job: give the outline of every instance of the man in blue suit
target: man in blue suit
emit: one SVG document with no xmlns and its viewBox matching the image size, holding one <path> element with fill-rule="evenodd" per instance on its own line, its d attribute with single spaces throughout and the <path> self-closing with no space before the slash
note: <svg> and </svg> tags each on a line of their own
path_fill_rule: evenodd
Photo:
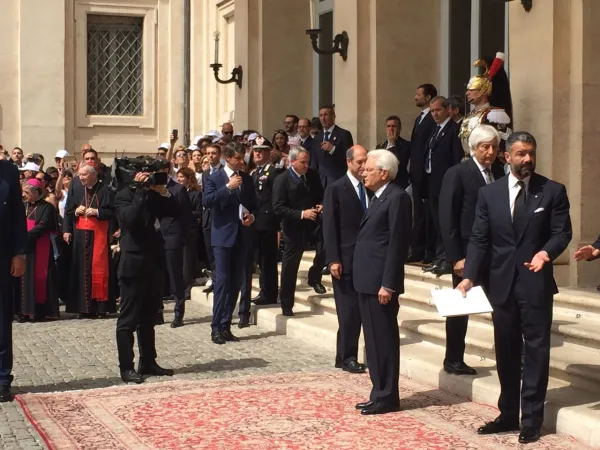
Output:
<svg viewBox="0 0 600 450">
<path fill-rule="evenodd" d="M 13 377 L 11 374 L 13 362 L 12 345 L 13 297 L 13 281 L 10 277 L 21 277 L 25 270 L 25 254 L 27 238 L 27 232 L 24 208 L 21 197 L 21 191 L 17 166 L 6 160 L 0 160 L 0 402 L 6 402 L 14 400 L 10 390 Z"/>
<path fill-rule="evenodd" d="M 223 344 L 228 341 L 240 341 L 230 331 L 233 312 L 241 287 L 246 257 L 252 238 L 250 226 L 256 219 L 252 213 L 257 203 L 252 177 L 240 170 L 244 163 L 245 149 L 240 143 L 232 142 L 227 145 L 225 152 L 226 166 L 209 176 L 204 187 L 203 204 L 206 208 L 211 208 L 212 223 L 211 232 L 211 244 L 215 255 L 216 275 L 214 293 L 212 329 L 212 341 L 216 344 Z"/>
</svg>

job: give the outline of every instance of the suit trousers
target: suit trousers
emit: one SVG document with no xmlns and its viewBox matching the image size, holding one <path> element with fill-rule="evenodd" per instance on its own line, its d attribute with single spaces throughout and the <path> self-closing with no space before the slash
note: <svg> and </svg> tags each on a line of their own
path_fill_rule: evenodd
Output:
<svg viewBox="0 0 600 450">
<path fill-rule="evenodd" d="M 498 406 L 503 419 L 516 422 L 519 417 L 519 405 L 521 409 L 521 421 L 523 426 L 537 428 L 542 426 L 544 413 L 544 404 L 548 385 L 550 352 L 550 343 L 553 299 L 549 297 L 542 307 L 531 305 L 522 281 L 516 275 L 512 289 L 505 304 L 501 305 L 493 305 L 494 340 L 498 373 L 501 389 Z M 521 348 L 524 344 L 524 360 L 521 386 Z"/>
<path fill-rule="evenodd" d="M 174 311 L 177 318 L 183 318 L 185 313 L 185 293 L 186 287 L 183 274 L 184 266 L 184 248 L 181 247 L 176 249 L 165 249 L 165 258 L 171 295 L 174 297 L 175 303 Z"/>
<path fill-rule="evenodd" d="M 465 341 L 467 331 L 469 316 L 457 316 L 455 317 L 447 317 L 445 326 L 446 332 L 446 347 L 444 363 L 455 363 L 464 362 L 464 355 L 466 346 Z M 463 280 L 454 273 L 452 274 L 453 286 L 455 288 Z"/>
<path fill-rule="evenodd" d="M 427 176 L 430 186 L 428 186 L 428 200 L 429 212 L 431 220 L 426 234 L 427 242 L 427 254 L 431 255 L 435 255 L 435 263 L 440 264 L 446 260 L 444 249 L 443 242 L 439 220 L 439 214 L 440 192 L 431 186 L 431 175 Z"/>
<path fill-rule="evenodd" d="M 398 313 L 399 309 L 398 294 L 393 294 L 390 302 L 386 305 L 379 304 L 378 295 L 358 293 L 358 301 L 363 327 L 367 357 L 367 364 L 371 381 L 373 386 L 369 400 L 385 406 L 398 406 L 400 401 L 399 393 L 400 347 L 398 320 Z"/>
<path fill-rule="evenodd" d="M 258 237 L 255 230 L 251 230 L 251 241 L 247 249 L 240 294 L 239 317 L 249 318 L 251 305 L 252 291 L 252 280 L 254 268 L 256 249 L 258 242 Z"/>
<path fill-rule="evenodd" d="M 256 231 L 258 263 L 260 268 L 260 297 L 264 298 L 276 304 L 279 286 L 277 262 L 278 252 L 278 235 L 277 231 Z"/>
<path fill-rule="evenodd" d="M 190 298 L 191 294 L 191 290 L 194 284 L 194 280 L 198 259 L 198 254 L 197 249 L 199 234 L 199 229 L 196 228 L 188 230 L 183 252 L 183 277 L 185 289 L 184 298 Z"/>
<path fill-rule="evenodd" d="M 428 197 L 427 180 L 425 179 L 420 183 L 416 183 L 412 185 L 413 199 L 413 225 L 411 241 L 411 254 L 430 259 L 435 258 L 435 245 L 436 241 L 431 237 L 435 234 L 430 207 L 428 203 Z"/>
<path fill-rule="evenodd" d="M 18 280 L 10 276 L 10 260 L 8 260 L 8 264 L 4 264 L 0 269 L 4 272 L 0 283 L 0 386 L 10 386 L 14 377 L 11 374 L 13 366 L 13 355 L 12 326 L 14 310 L 14 300 L 13 298 L 16 284 Z"/>
<path fill-rule="evenodd" d="M 340 279 L 332 278 L 334 294 L 339 328 L 337 334 L 336 363 L 345 364 L 358 359 L 358 352 L 359 340 L 361 329 L 361 319 L 358 301 L 358 295 L 353 287 L 352 275 L 343 273 Z"/>
<path fill-rule="evenodd" d="M 212 329 L 213 333 L 225 331 L 230 329 L 233 314 L 235 307 L 242 285 L 244 270 L 247 263 L 247 249 L 239 233 L 234 247 L 221 247 L 217 246 L 213 247 L 216 267 L 216 275 L 214 289 L 213 293 L 214 297 L 213 308 Z"/>
<path fill-rule="evenodd" d="M 156 361 L 155 336 L 154 324 L 157 308 L 160 303 L 160 288 L 159 272 L 143 277 L 120 277 L 121 293 L 120 315 L 117 321 L 116 334 L 120 371 L 134 369 L 134 332 L 137 332 L 140 361 L 149 364 Z"/>
<path fill-rule="evenodd" d="M 207 228 L 203 228 L 202 230 L 208 263 L 208 267 L 211 272 L 211 279 L 214 285 L 215 279 L 215 273 L 216 269 L 215 258 L 213 248 L 211 242 L 211 228 L 210 226 Z"/>
</svg>

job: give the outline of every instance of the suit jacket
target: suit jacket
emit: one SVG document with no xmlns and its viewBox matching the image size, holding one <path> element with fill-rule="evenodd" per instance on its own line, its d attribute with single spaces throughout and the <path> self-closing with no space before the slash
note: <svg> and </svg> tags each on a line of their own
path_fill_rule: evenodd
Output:
<svg viewBox="0 0 600 450">
<path fill-rule="evenodd" d="M 275 213 L 273 206 L 273 188 L 276 177 L 285 170 L 267 163 L 259 177 L 258 168 L 251 174 L 253 180 L 257 198 L 257 207 L 255 213 L 254 229 L 258 231 L 279 231 L 280 220 Z"/>
<path fill-rule="evenodd" d="M 323 232 L 327 265 L 339 261 L 342 265 L 342 273 L 347 274 L 352 274 L 354 250 L 362 219 L 365 212 L 350 178 L 346 175 L 335 182 L 326 189 L 323 204 Z"/>
<path fill-rule="evenodd" d="M 310 168 L 306 174 L 306 186 L 303 182 L 290 168 L 276 177 L 273 192 L 273 207 L 275 212 L 282 220 L 283 232 L 284 238 L 296 242 L 302 242 L 307 231 L 309 232 L 315 228 L 315 222 L 301 219 L 302 211 L 312 208 L 323 202 L 323 189 L 317 172 Z"/>
<path fill-rule="evenodd" d="M 191 208 L 191 218 L 190 225 L 187 232 L 194 232 L 199 231 L 202 218 L 203 211 L 202 200 L 202 192 L 198 190 L 188 190 L 187 193 L 190 202 Z"/>
<path fill-rule="evenodd" d="M 172 196 L 168 198 L 150 190 L 125 188 L 117 193 L 115 201 L 116 214 L 121 232 L 120 243 L 121 252 L 119 261 L 118 272 L 118 277 L 137 277 L 152 276 L 157 270 L 157 262 L 163 258 L 163 240 L 161 234 L 155 227 L 158 217 L 175 216 L 180 215 L 180 206 L 176 199 Z"/>
<path fill-rule="evenodd" d="M 429 148 L 431 148 L 431 173 L 427 175 L 429 186 L 429 192 L 439 194 L 441 188 L 444 175 L 448 169 L 460 163 L 464 155 L 461 143 L 458 137 L 459 126 L 455 123 L 451 119 L 435 137 L 437 130 L 437 124 L 428 142 L 428 147 L 424 161 L 424 168 L 427 168 L 427 159 L 429 156 Z"/>
<path fill-rule="evenodd" d="M 211 208 L 203 207 L 202 224 L 202 228 L 210 230 L 211 226 Z M 206 180 L 210 174 L 210 169 L 209 169 L 201 173 L 202 184 L 203 192 L 206 185 Z M 217 167 L 217 171 L 222 169 L 222 165 L 220 162 Z"/>
<path fill-rule="evenodd" d="M 437 126 L 430 112 L 429 112 L 419 124 L 420 114 L 415 120 L 411 136 L 410 167 L 410 174 L 411 182 L 418 184 L 423 182 L 425 157 L 427 153 L 429 141 L 434 130 Z"/>
<path fill-rule="evenodd" d="M 312 161 L 313 153 L 314 139 L 309 135 L 304 141 L 304 143 L 303 144 L 301 139 L 301 146 L 307 150 L 311 153 L 311 159 Z"/>
<path fill-rule="evenodd" d="M 468 245 L 474 221 L 479 189 L 486 185 L 485 178 L 472 158 L 452 167 L 445 174 L 442 185 L 439 206 L 440 227 L 447 259 L 453 263 L 461 260 L 466 257 Z M 505 176 L 502 164 L 493 163 L 491 169 L 495 181 Z"/>
<path fill-rule="evenodd" d="M 360 293 L 377 295 L 381 287 L 389 288 L 399 295 L 404 294 L 404 264 L 408 255 L 412 225 L 412 206 L 410 197 L 403 189 L 394 183 L 390 183 L 383 192 L 378 199 L 374 196 L 369 207 L 361 222 L 354 251 L 353 268 L 353 282 L 355 290 Z"/>
<path fill-rule="evenodd" d="M 532 306 L 551 306 L 553 295 L 558 292 L 553 276 L 553 262 L 546 263 L 540 273 L 534 273 L 524 266 L 524 262 L 530 262 L 535 254 L 542 250 L 547 252 L 551 261 L 555 260 L 567 247 L 572 237 L 572 233 L 568 199 L 565 186 L 534 173 L 530 179 L 526 207 L 526 222 L 518 229 L 514 230 L 509 203 L 509 177 L 505 177 L 480 189 L 476 209 L 476 215 L 466 257 L 464 277 L 489 286 L 489 300 L 494 305 L 501 305 L 505 303 L 510 293 L 517 273 L 517 280 Z M 478 269 L 489 258 L 490 268 L 479 276 Z"/>
<path fill-rule="evenodd" d="M 160 228 L 164 241 L 165 248 L 170 250 L 183 248 L 186 234 L 192 219 L 192 208 L 188 194 L 184 186 L 175 182 L 170 178 L 166 187 L 172 196 L 176 199 L 180 206 L 178 215 L 159 216 L 160 224 Z"/>
<path fill-rule="evenodd" d="M 238 172 L 242 178 L 242 184 L 239 189 L 231 191 L 226 186 L 230 179 L 224 169 L 220 170 L 207 177 L 203 195 L 203 207 L 211 209 L 211 246 L 231 248 L 236 244 L 239 231 L 242 239 L 247 239 L 250 228 L 242 225 L 239 214 L 240 204 L 252 214 L 255 212 L 257 201 L 252 177 L 244 172 Z"/>
<path fill-rule="evenodd" d="M 11 259 L 17 255 L 23 255 L 26 253 L 27 239 L 27 231 L 24 206 L 22 201 L 21 192 L 21 188 L 17 166 L 6 160 L 0 160 L 0 292 L 4 292 L 1 286 L 8 286 L 8 282 L 6 277 L 10 277 L 9 270 Z M 9 301 L 2 298 L 2 294 L 0 293 L 0 301 Z"/>
<path fill-rule="evenodd" d="M 329 137 L 329 141 L 336 147 L 333 153 L 322 150 L 321 145 L 325 139 L 323 131 L 318 134 L 313 141 L 311 159 L 311 167 L 319 173 L 321 182 L 324 189 L 331 183 L 344 176 L 347 170 L 346 155 L 347 150 L 354 145 L 352 136 L 350 132 L 336 125 Z"/>
<path fill-rule="evenodd" d="M 398 173 L 394 181 L 397 184 L 404 189 L 406 189 L 410 183 L 408 171 L 408 163 L 410 159 L 411 143 L 401 137 L 398 137 L 394 146 L 389 149 L 399 160 Z M 385 141 L 376 146 L 377 149 L 387 149 L 388 142 L 387 139 Z"/>
</svg>

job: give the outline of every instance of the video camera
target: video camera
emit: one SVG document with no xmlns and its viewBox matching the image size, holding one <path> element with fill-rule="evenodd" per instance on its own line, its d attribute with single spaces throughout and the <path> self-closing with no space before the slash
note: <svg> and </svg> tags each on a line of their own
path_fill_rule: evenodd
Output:
<svg viewBox="0 0 600 450">
<path fill-rule="evenodd" d="M 111 185 L 114 190 L 119 191 L 125 187 L 142 188 L 153 186 L 167 185 L 169 174 L 164 172 L 158 172 L 166 167 L 168 163 L 162 160 L 158 160 L 147 156 L 139 156 L 141 157 L 131 158 L 125 157 L 115 158 L 112 168 L 112 176 Z M 150 177 L 146 183 L 141 183 L 134 181 L 135 175 L 141 172 L 149 173 Z"/>
</svg>

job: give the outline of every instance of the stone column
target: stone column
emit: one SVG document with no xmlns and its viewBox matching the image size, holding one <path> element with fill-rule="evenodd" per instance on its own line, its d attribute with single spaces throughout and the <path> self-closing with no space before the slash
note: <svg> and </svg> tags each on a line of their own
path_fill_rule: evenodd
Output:
<svg viewBox="0 0 600 450">
<path fill-rule="evenodd" d="M 19 2 L 1 2 L 0 7 L 0 28 L 4 36 L 0 41 L 0 78 L 2 82 L 0 86 L 0 142 L 10 152 L 14 146 L 20 145 L 21 136 L 20 129 L 19 102 L 19 29 L 17 25 L 19 18 Z"/>
</svg>

